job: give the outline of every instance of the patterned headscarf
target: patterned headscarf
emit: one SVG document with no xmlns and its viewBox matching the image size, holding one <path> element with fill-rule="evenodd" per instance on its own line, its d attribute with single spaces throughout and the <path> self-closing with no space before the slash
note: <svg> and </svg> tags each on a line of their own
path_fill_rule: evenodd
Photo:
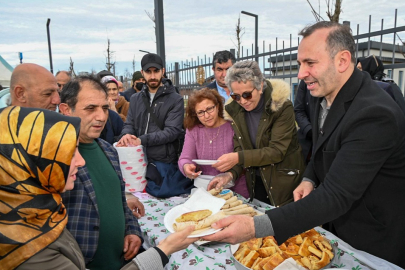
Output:
<svg viewBox="0 0 405 270">
<path fill-rule="evenodd" d="M 21 264 L 56 240 L 64 229 L 67 222 L 67 214 L 60 195 L 64 188 L 69 171 L 72 157 L 75 151 L 80 125 L 80 119 L 61 115 L 47 110 L 17 107 L 6 107 L 0 114 L 0 264 L 2 269 L 13 269 Z"/>
</svg>

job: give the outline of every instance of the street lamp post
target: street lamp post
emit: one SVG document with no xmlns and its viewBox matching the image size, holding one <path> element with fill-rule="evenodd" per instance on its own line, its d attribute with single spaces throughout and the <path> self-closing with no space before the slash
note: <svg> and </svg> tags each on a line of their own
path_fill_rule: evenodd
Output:
<svg viewBox="0 0 405 270">
<path fill-rule="evenodd" d="M 50 66 L 50 71 L 53 75 L 53 71 L 52 54 L 51 49 L 50 32 L 49 27 L 51 20 L 49 17 L 47 20 L 46 26 L 47 30 L 48 47 L 49 54 Z"/>
<path fill-rule="evenodd" d="M 149 54 L 151 52 L 143 50 L 138 50 L 141 52 L 143 52 Z"/>
<path fill-rule="evenodd" d="M 255 55 L 256 53 L 255 61 L 258 62 L 258 31 L 258 15 L 244 11 L 241 11 L 241 13 L 246 15 L 251 16 L 255 18 Z"/>
</svg>

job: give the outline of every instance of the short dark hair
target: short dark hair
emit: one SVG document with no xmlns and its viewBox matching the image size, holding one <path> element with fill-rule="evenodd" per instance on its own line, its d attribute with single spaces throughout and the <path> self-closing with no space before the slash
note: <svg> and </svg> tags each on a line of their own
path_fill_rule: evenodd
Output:
<svg viewBox="0 0 405 270">
<path fill-rule="evenodd" d="M 186 115 L 184 121 L 184 127 L 190 130 L 196 126 L 201 124 L 195 111 L 195 106 L 199 103 L 205 99 L 211 100 L 215 105 L 218 109 L 218 115 L 220 118 L 224 118 L 224 99 L 215 89 L 203 88 L 202 89 L 193 91 L 188 100 L 188 103 L 186 109 Z"/>
<path fill-rule="evenodd" d="M 212 64 L 214 69 L 215 69 L 215 64 L 218 63 L 220 63 L 218 64 L 229 62 L 227 61 L 231 60 L 233 65 L 236 61 L 236 60 L 233 54 L 230 52 L 226 50 L 222 50 L 224 51 L 219 51 L 215 53 Z"/>
<path fill-rule="evenodd" d="M 93 75 L 79 75 L 70 81 L 65 85 L 60 93 L 60 95 L 61 103 L 65 103 L 73 110 L 75 110 L 75 107 L 78 101 L 77 98 L 80 91 L 82 87 L 83 83 L 87 82 L 91 84 L 92 84 L 95 89 L 100 91 L 105 94 L 105 95 L 107 99 L 108 94 L 107 93 L 107 89 L 105 85 L 103 85 L 97 77 Z"/>
<path fill-rule="evenodd" d="M 305 38 L 313 34 L 317 30 L 326 28 L 327 29 L 331 29 L 327 38 L 326 41 L 327 48 L 330 54 L 331 58 L 334 58 L 336 54 L 340 51 L 344 50 L 348 50 L 351 54 L 351 62 L 355 64 L 356 63 L 355 54 L 355 44 L 350 27 L 347 25 L 340 24 L 335 22 L 325 21 L 321 21 L 306 27 L 298 33 Z"/>
</svg>

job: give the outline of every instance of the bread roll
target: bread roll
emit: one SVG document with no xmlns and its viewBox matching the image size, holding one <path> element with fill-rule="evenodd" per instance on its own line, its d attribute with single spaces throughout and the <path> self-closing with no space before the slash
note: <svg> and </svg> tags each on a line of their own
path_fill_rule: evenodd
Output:
<svg viewBox="0 0 405 270">
<path fill-rule="evenodd" d="M 185 222 L 173 223 L 173 228 L 176 232 L 179 231 L 180 231 L 191 225 L 193 225 L 195 226 L 194 230 L 199 230 L 201 229 L 210 227 L 211 225 L 212 224 L 218 221 L 226 216 L 223 211 L 219 211 L 219 212 L 208 217 L 204 219 L 197 222 L 191 222 L 193 221 Z"/>
<path fill-rule="evenodd" d="M 256 211 L 251 207 L 247 207 L 239 209 L 232 211 L 228 211 L 224 210 L 225 214 L 228 215 L 236 215 L 247 214 L 256 213 Z"/>
</svg>

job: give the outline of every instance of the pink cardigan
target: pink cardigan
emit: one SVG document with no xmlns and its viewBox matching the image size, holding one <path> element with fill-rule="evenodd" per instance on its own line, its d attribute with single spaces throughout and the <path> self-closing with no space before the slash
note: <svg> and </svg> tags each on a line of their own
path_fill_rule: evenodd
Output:
<svg viewBox="0 0 405 270">
<path fill-rule="evenodd" d="M 212 160 L 218 159 L 221 155 L 232 152 L 234 151 L 233 142 L 233 138 L 234 132 L 229 121 L 217 128 L 207 128 L 203 125 L 199 125 L 190 130 L 186 129 L 185 139 L 183 149 L 178 162 L 179 168 L 184 175 L 183 165 L 187 164 L 196 164 L 191 160 L 195 159 Z M 232 190 L 248 199 L 249 197 L 245 177 L 243 174 L 236 182 Z M 221 173 L 210 165 L 197 165 L 197 171 L 201 170 L 203 175 L 216 175 Z M 210 139 L 213 142 L 210 144 Z"/>
</svg>

